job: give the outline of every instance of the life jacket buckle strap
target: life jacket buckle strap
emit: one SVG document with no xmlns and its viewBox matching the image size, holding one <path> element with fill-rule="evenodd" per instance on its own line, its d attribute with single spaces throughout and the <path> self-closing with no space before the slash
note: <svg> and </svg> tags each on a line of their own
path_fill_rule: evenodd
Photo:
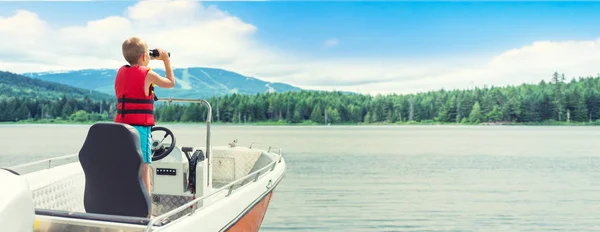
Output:
<svg viewBox="0 0 600 232">
<path fill-rule="evenodd" d="M 119 99 L 122 107 L 120 108 L 125 109 L 125 103 L 126 97 L 125 99 L 125 94 L 123 94 L 121 99 Z M 123 112 L 125 111 L 121 112 L 121 117 L 124 118 L 125 112 Z"/>
<path fill-rule="evenodd" d="M 122 98 L 118 99 L 119 104 L 120 103 L 123 103 L 127 102 L 128 103 L 145 104 L 153 104 L 154 102 L 154 100 L 152 99 L 143 99 L 125 98 Z"/>
<path fill-rule="evenodd" d="M 122 110 L 120 109 L 116 111 L 122 115 L 125 114 L 152 114 L 155 112 L 152 110 L 134 109 L 130 110 Z"/>
</svg>

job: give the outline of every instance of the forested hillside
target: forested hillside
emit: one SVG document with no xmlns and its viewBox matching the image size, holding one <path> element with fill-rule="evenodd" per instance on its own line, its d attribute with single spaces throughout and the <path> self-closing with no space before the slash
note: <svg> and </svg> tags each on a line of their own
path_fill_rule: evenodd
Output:
<svg viewBox="0 0 600 232">
<path fill-rule="evenodd" d="M 555 73 L 547 80 L 535 85 L 525 84 L 517 86 L 481 88 L 448 91 L 446 90 L 433 91 L 411 95 L 388 95 L 374 96 L 331 92 L 309 91 L 278 93 L 267 93 L 248 95 L 233 94 L 222 97 L 208 99 L 213 107 L 213 121 L 239 123 L 271 122 L 282 123 L 321 123 L 344 124 L 369 123 L 449 123 L 475 124 L 489 122 L 540 123 L 551 124 L 569 122 L 600 122 L 600 77 L 589 77 L 566 80 L 564 74 Z M 59 100 L 54 99 L 41 101 L 28 98 L 5 99 L 0 102 L 0 120 L 7 121 L 27 119 L 38 120 L 43 110 L 46 118 L 61 118 L 66 120 L 85 121 L 112 120 L 115 110 L 115 101 L 76 100 L 64 97 Z M 161 122 L 197 122 L 205 120 L 206 108 L 196 104 L 166 106 L 157 104 L 156 118 Z"/>
<path fill-rule="evenodd" d="M 31 78 L 9 72 L 0 71 L 0 98 L 15 97 L 23 97 L 37 99 L 50 99 L 52 98 L 57 99 L 63 96 L 63 95 L 74 99 L 82 99 L 85 97 L 101 100 L 107 100 L 113 97 L 107 94 L 74 87 L 67 85 Z"/>
<path fill-rule="evenodd" d="M 321 123 L 436 123 L 451 123 L 476 124 L 485 122 L 550 123 L 554 121 L 567 122 L 592 122 L 600 119 L 600 77 L 592 77 L 573 79 L 567 82 L 564 74 L 554 73 L 549 82 L 543 81 L 536 85 L 523 84 L 519 86 L 480 88 L 448 91 L 442 90 L 410 95 L 390 95 L 374 96 L 347 94 L 332 92 L 303 91 L 298 93 L 264 94 L 246 96 L 234 95 L 218 98 L 218 112 L 216 104 L 217 99 L 210 100 L 215 109 L 214 118 L 227 122 L 279 121 L 295 123 L 306 121 Z M 204 120 L 205 112 L 202 107 L 195 106 L 183 107 L 178 105 L 158 109 L 157 116 L 164 121 L 195 121 Z"/>
<path fill-rule="evenodd" d="M 98 112 L 91 119 L 101 119 L 100 114 L 100 103 L 104 102 L 104 106 L 108 106 L 107 100 L 114 99 L 110 95 L 93 91 L 81 89 L 66 85 L 41 80 L 27 77 L 9 72 L 0 71 L 0 121 L 16 121 L 30 119 L 41 119 L 43 114 L 48 119 L 60 118 L 67 119 L 78 110 L 82 109 L 88 112 Z M 108 112 L 105 112 L 106 117 Z"/>
</svg>

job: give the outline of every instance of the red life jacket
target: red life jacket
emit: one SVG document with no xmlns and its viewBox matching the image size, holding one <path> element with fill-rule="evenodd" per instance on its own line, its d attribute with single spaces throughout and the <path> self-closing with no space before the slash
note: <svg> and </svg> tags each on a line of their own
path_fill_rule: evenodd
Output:
<svg viewBox="0 0 600 232">
<path fill-rule="evenodd" d="M 117 114 L 115 115 L 114 122 L 127 123 L 125 124 L 140 126 L 155 126 L 154 115 L 154 88 L 151 84 L 149 91 L 149 96 L 146 96 L 144 89 L 146 76 L 150 69 L 151 68 L 140 66 L 133 66 L 125 65 L 118 70 L 115 82 L 115 93 L 118 100 L 117 107 Z"/>
</svg>

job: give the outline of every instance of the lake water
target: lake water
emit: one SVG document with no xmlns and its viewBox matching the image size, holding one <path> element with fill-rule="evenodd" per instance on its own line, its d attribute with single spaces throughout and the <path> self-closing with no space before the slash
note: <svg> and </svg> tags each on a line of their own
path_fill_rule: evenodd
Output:
<svg viewBox="0 0 600 232">
<path fill-rule="evenodd" d="M 274 194 L 261 231 L 598 231 L 600 223 L 600 135 L 599 127 L 481 127 L 445 126 L 299 127 L 213 126 L 213 145 L 224 145 L 237 138 L 242 145 L 248 145 L 254 141 L 281 147 L 288 165 L 288 172 Z M 89 126 L 71 125 L 1 125 L 0 130 L 0 166 L 9 166 L 38 159 L 78 152 L 84 140 Z M 167 125 L 175 134 L 178 144 L 204 145 L 205 126 Z"/>
</svg>

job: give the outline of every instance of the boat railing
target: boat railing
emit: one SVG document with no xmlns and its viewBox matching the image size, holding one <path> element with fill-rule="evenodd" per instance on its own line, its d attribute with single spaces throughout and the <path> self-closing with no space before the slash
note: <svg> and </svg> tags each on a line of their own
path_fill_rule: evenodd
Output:
<svg viewBox="0 0 600 232">
<path fill-rule="evenodd" d="M 261 169 L 260 169 L 253 172 L 230 183 L 216 190 L 211 193 L 195 199 L 177 208 L 157 216 L 150 221 L 147 225 L 146 232 L 149 232 L 156 223 L 161 221 L 167 218 L 191 207 L 195 204 L 199 202 L 224 191 L 228 191 L 225 197 L 229 197 L 235 190 L 234 187 L 238 184 L 251 180 L 255 183 L 262 176 L 268 172 L 273 171 L 279 161 L 273 161 Z M 193 210 L 187 215 L 193 215 L 197 211 L 208 206 L 203 204 L 202 206 L 197 208 L 193 206 Z"/>
<path fill-rule="evenodd" d="M 47 162 L 48 165 L 47 168 L 52 168 L 53 163 L 56 163 L 56 161 L 63 160 L 71 158 L 77 158 L 78 153 L 73 154 L 67 155 L 62 156 L 54 157 L 46 159 L 36 161 L 18 165 L 10 167 L 7 168 L 13 170 L 29 167 Z"/>
<path fill-rule="evenodd" d="M 206 158 L 210 160 L 211 150 L 211 131 L 210 127 L 212 119 L 212 109 L 211 104 L 207 101 L 203 99 L 195 99 L 175 98 L 164 98 L 162 99 L 158 99 L 158 101 L 166 101 L 169 105 L 173 103 L 173 102 L 192 103 L 200 103 L 205 105 L 208 109 L 206 120 L 207 133 L 206 136 Z"/>
</svg>

